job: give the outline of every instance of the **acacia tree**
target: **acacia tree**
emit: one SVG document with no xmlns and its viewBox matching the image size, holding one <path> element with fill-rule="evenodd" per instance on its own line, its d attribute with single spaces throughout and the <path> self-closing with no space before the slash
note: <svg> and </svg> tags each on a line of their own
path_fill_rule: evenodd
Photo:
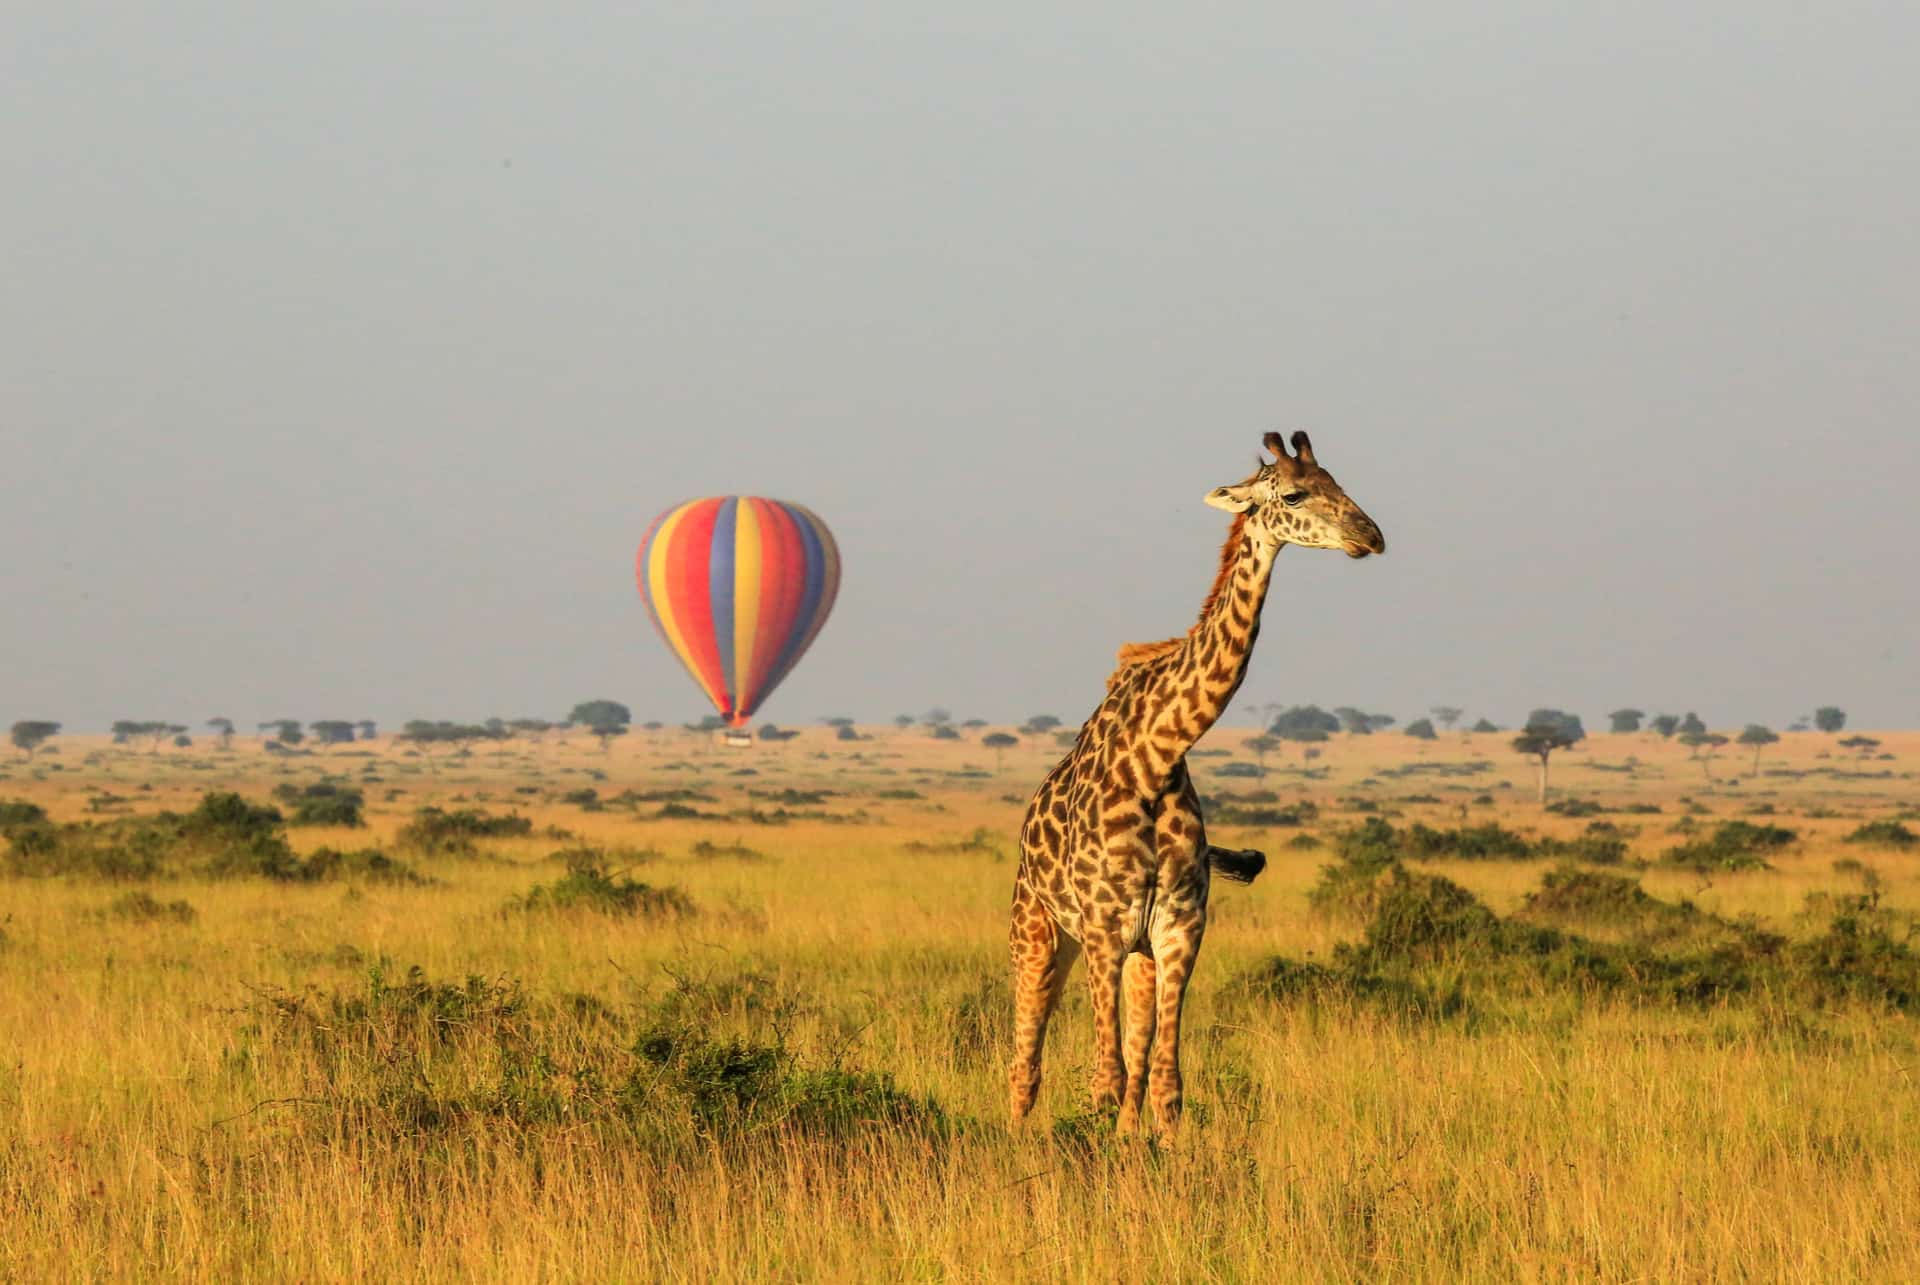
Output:
<svg viewBox="0 0 1920 1285">
<path fill-rule="evenodd" d="M 110 728 L 115 743 L 127 743 L 136 739 L 148 739 L 150 753 L 157 752 L 163 741 L 182 735 L 188 730 L 185 726 L 162 721 L 116 720 Z"/>
<path fill-rule="evenodd" d="M 1470 729 L 1470 733 L 1477 734 L 1497 733 L 1502 730 L 1499 726 L 1483 716 Z"/>
<path fill-rule="evenodd" d="M 1556 709 L 1535 709 L 1529 716 L 1524 729 L 1512 742 L 1513 750 L 1538 757 L 1538 799 L 1544 803 L 1548 786 L 1549 758 L 1554 751 L 1572 746 L 1586 737 L 1579 717 Z"/>
<path fill-rule="evenodd" d="M 1430 708 L 1429 712 L 1435 720 L 1439 722 L 1442 728 L 1450 732 L 1464 715 L 1464 708 L 1444 705 L 1437 705 Z"/>
<path fill-rule="evenodd" d="M 1700 731 L 1683 733 L 1677 738 L 1679 743 L 1689 746 L 1693 751 L 1692 756 L 1702 762 L 1703 772 L 1710 784 L 1713 780 L 1710 768 L 1711 758 L 1714 752 L 1729 742 L 1729 738 L 1721 734 Z"/>
<path fill-rule="evenodd" d="M 989 733 L 982 738 L 982 745 L 995 751 L 996 757 L 996 774 L 1002 769 L 1005 750 L 1019 745 L 1019 738 L 1008 733 L 996 731 Z"/>
<path fill-rule="evenodd" d="M 368 741 L 376 739 L 378 732 L 377 723 L 372 720 L 360 720 L 355 723 L 358 739 Z"/>
<path fill-rule="evenodd" d="M 1436 732 L 1430 719 L 1422 718 L 1409 723 L 1403 730 L 1406 735 L 1415 739 L 1430 740 L 1436 739 Z"/>
<path fill-rule="evenodd" d="M 22 720 L 13 724 L 10 730 L 10 742 L 31 761 L 41 746 L 60 731 L 61 723 L 38 720 Z"/>
<path fill-rule="evenodd" d="M 1021 726 L 1020 731 L 1028 735 L 1042 735 L 1057 728 L 1061 725 L 1061 719 L 1049 714 L 1039 714 L 1031 717 Z"/>
<path fill-rule="evenodd" d="M 1354 707 L 1337 707 L 1333 713 L 1347 732 L 1354 735 L 1368 735 L 1391 726 L 1397 720 L 1392 716 L 1367 713 Z"/>
<path fill-rule="evenodd" d="M 1301 744 L 1304 750 L 1307 745 L 1326 741 L 1332 733 L 1340 730 L 1342 720 L 1315 705 L 1289 707 L 1276 718 L 1268 730 L 1269 734 L 1282 740 Z"/>
<path fill-rule="evenodd" d="M 1656 716 L 1650 721 L 1649 725 L 1653 731 L 1664 739 L 1670 739 L 1675 735 L 1680 721 L 1678 717 L 1670 714 L 1661 714 Z"/>
<path fill-rule="evenodd" d="M 1780 737 L 1766 726 L 1758 724 L 1748 724 L 1737 739 L 1739 744 L 1750 746 L 1754 749 L 1753 775 L 1758 776 L 1760 769 L 1760 756 L 1764 747 L 1779 741 Z"/>
<path fill-rule="evenodd" d="M 612 739 L 627 733 L 632 721 L 630 709 L 620 702 L 602 699 L 578 703 L 569 714 L 569 722 L 587 728 L 600 742 L 603 753 L 609 751 Z"/>
<path fill-rule="evenodd" d="M 412 745 L 426 758 L 431 769 L 437 773 L 437 763 L 432 752 L 440 746 L 457 743 L 461 738 L 458 725 L 444 721 L 420 720 L 409 720 L 403 726 L 401 731 L 393 738 L 396 743 Z"/>
<path fill-rule="evenodd" d="M 319 720 L 309 723 L 308 728 L 317 744 L 324 746 L 352 743 L 354 739 L 354 724 L 344 720 Z"/>
<path fill-rule="evenodd" d="M 1611 712 L 1608 716 L 1611 722 L 1610 732 L 1617 734 L 1637 733 L 1641 728 L 1642 720 L 1647 716 L 1641 710 L 1629 708 L 1623 708 Z"/>
<path fill-rule="evenodd" d="M 1823 733 L 1836 733 L 1844 729 L 1847 716 L 1843 710 L 1834 706 L 1825 706 L 1815 710 L 1813 717 L 1814 726 Z"/>
<path fill-rule="evenodd" d="M 1263 776 L 1265 773 L 1264 760 L 1267 755 L 1281 749 L 1281 741 L 1272 735 L 1262 734 L 1249 738 L 1245 743 L 1245 747 L 1256 755 L 1257 763 Z"/>
<path fill-rule="evenodd" d="M 1683 737 L 1690 735 L 1699 736 L 1707 734 L 1708 730 L 1706 726 L 1696 713 L 1689 711 L 1680 721 L 1678 725 L 1678 732 Z"/>
<path fill-rule="evenodd" d="M 292 719 L 276 719 L 263 722 L 258 725 L 258 730 L 272 732 L 271 739 L 287 746 L 299 745 L 305 738 L 300 722 Z"/>
<path fill-rule="evenodd" d="M 230 749 L 235 731 L 235 725 L 231 719 L 221 716 L 217 716 L 207 720 L 205 725 L 219 735 L 219 747 L 223 750 Z"/>
</svg>

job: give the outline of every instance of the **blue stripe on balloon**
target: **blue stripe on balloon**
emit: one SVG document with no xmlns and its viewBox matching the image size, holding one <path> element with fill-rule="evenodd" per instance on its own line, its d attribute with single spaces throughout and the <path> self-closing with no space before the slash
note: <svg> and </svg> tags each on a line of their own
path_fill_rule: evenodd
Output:
<svg viewBox="0 0 1920 1285">
<path fill-rule="evenodd" d="M 816 529 L 805 513 L 785 502 L 776 502 L 791 518 L 800 537 L 804 558 L 804 586 L 801 603 L 764 691 L 770 692 L 798 660 L 800 650 L 807 640 L 820 608 L 825 584 L 825 555 Z"/>
<path fill-rule="evenodd" d="M 735 659 L 735 568 L 734 561 L 738 497 L 727 497 L 721 502 L 715 518 L 709 564 L 710 613 L 721 666 L 723 690 L 726 696 L 729 713 L 733 712 L 738 695 Z"/>
</svg>

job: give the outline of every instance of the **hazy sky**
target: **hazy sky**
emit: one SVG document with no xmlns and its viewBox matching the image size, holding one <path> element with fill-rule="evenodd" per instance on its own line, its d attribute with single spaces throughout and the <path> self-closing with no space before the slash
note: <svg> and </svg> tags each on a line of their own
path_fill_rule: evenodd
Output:
<svg viewBox="0 0 1920 1285">
<path fill-rule="evenodd" d="M 1717 728 L 1842 704 L 1862 727 L 1919 722 L 1920 398 L 1920 8 L 1904 3 L 1329 5 L 842 5 L 67 3 L 13 10 L 0 49 L 0 722 L 42 716 L 93 729 L 113 719 L 557 716 L 588 695 L 625 699 L 641 717 L 692 718 L 704 703 L 648 626 L 633 585 L 633 548 L 655 513 L 691 495 L 745 491 L 806 502 L 835 528 L 847 569 L 837 613 L 764 714 L 783 723 L 949 707 L 960 717 L 1085 716 L 1120 644 L 1184 629 L 1205 591 L 1225 522 L 1200 496 L 1246 474 L 1262 431 L 1299 428 L 1389 538 L 1384 559 L 1285 553 L 1236 722 L 1262 701 L 1352 703 L 1409 718 L 1442 701 L 1512 723 L 1530 707 L 1696 709 Z"/>
</svg>

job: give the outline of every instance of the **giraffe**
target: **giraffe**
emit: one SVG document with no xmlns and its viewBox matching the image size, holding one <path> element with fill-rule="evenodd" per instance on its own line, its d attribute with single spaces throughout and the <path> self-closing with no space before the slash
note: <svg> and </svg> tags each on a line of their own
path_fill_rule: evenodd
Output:
<svg viewBox="0 0 1920 1285">
<path fill-rule="evenodd" d="M 1077 957 L 1086 955 L 1095 1037 L 1092 1095 L 1095 1108 L 1118 1107 L 1121 1131 L 1138 1132 L 1150 1082 L 1153 1132 L 1171 1136 L 1180 1117 L 1179 1027 L 1185 991 L 1204 936 L 1211 874 L 1248 883 L 1264 868 L 1264 856 L 1210 846 L 1185 754 L 1219 718 L 1242 681 L 1257 636 L 1274 560 L 1284 544 L 1341 550 L 1356 559 L 1386 550 L 1380 529 L 1317 463 L 1307 434 L 1295 432 L 1290 456 L 1279 433 L 1266 433 L 1262 444 L 1277 457 L 1239 484 L 1213 489 L 1205 503 L 1234 515 L 1213 583 L 1196 622 L 1186 634 L 1162 642 L 1121 646 L 1103 701 L 1080 730 L 1075 746 L 1038 787 L 1025 816 L 1010 926 L 1015 1005 L 1015 1050 L 1009 1074 L 1012 1120 L 1017 1128 L 1037 1100 L 1046 1027 Z"/>
</svg>

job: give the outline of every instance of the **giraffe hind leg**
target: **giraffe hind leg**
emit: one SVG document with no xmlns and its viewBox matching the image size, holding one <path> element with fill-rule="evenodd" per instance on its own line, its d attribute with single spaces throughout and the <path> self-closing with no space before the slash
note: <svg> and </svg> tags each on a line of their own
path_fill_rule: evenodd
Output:
<svg viewBox="0 0 1920 1285">
<path fill-rule="evenodd" d="M 1137 952 L 1129 955 L 1123 967 L 1122 992 L 1124 1022 L 1123 1049 L 1126 1078 L 1118 1124 L 1119 1130 L 1125 1134 L 1137 1131 L 1147 1089 L 1149 1051 L 1153 1042 L 1157 1018 L 1157 965 L 1151 956 Z"/>
<path fill-rule="evenodd" d="M 1017 892 L 1011 930 L 1011 948 L 1013 972 L 1014 1051 L 1009 1071 L 1011 1122 L 1018 1127 L 1033 1107 L 1038 1095 L 1046 1029 L 1081 947 L 1059 928 L 1045 908 L 1024 886 Z"/>
</svg>

